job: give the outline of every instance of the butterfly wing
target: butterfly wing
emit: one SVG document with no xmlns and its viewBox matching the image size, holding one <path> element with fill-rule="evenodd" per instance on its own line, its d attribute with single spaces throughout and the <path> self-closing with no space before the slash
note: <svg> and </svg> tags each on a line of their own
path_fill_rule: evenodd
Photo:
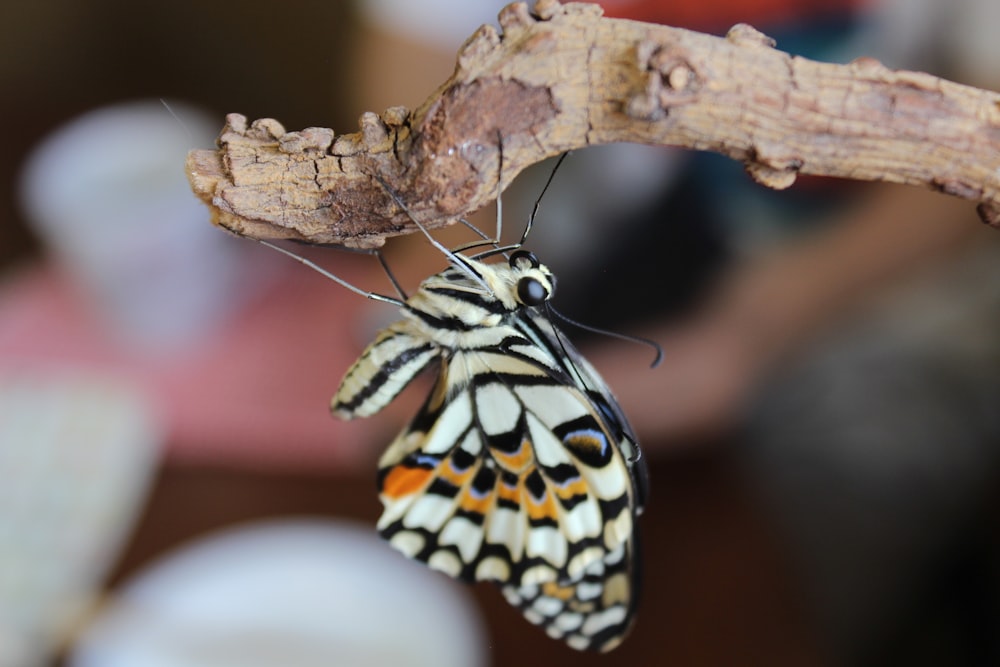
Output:
<svg viewBox="0 0 1000 667">
<path fill-rule="evenodd" d="M 567 585 L 553 584 L 502 587 L 504 595 L 512 605 L 517 606 L 531 622 L 543 626 L 550 637 L 563 640 L 573 648 L 609 651 L 621 643 L 630 628 L 639 597 L 638 529 L 632 524 L 630 536 L 620 547 L 607 550 L 601 560 L 590 564 L 581 581 Z M 555 359 L 561 364 L 566 380 L 585 392 L 598 412 L 609 434 L 618 444 L 618 451 L 631 474 L 632 492 L 629 503 L 634 518 L 642 513 L 648 493 L 648 471 L 633 432 L 617 401 L 597 371 L 551 323 L 550 319 L 536 315 L 524 319 L 522 329 L 544 348 L 563 352 Z"/>
<path fill-rule="evenodd" d="M 347 372 L 331 402 L 331 412 L 343 419 L 369 416 L 378 412 L 390 402 L 440 354 L 440 349 L 425 337 L 415 334 L 407 321 L 402 320 L 382 330 Z"/>
<path fill-rule="evenodd" d="M 632 556 L 637 547 L 637 533 L 629 542 L 609 552 L 602 559 L 591 564 L 580 580 L 563 584 L 556 582 L 519 586 L 507 585 L 502 588 L 505 597 L 512 606 L 518 607 L 529 621 L 544 628 L 551 638 L 564 640 L 570 647 L 580 650 L 609 651 L 618 646 L 628 633 L 638 599 L 638 560 Z"/>
<path fill-rule="evenodd" d="M 532 621 L 576 648 L 610 649 L 622 638 L 630 623 L 635 599 L 634 520 L 639 502 L 633 472 L 638 451 L 612 397 L 589 365 L 576 368 L 566 354 L 552 326 L 522 318 L 519 326 L 491 339 L 502 343 L 479 349 L 455 349 L 442 360 L 442 371 L 432 393 L 412 423 L 398 436 L 380 460 L 380 496 L 385 507 L 378 529 L 398 550 L 450 575 L 469 580 L 495 580 L 504 585 L 507 597 Z"/>
<path fill-rule="evenodd" d="M 633 430 L 613 393 L 596 370 L 565 336 L 554 327 L 549 319 L 537 316 L 526 319 L 525 326 L 529 325 L 533 335 L 538 337 L 548 349 L 558 349 L 562 352 L 561 361 L 563 371 L 573 384 L 585 392 L 600 413 L 607 428 L 618 445 L 632 476 L 634 494 L 633 507 L 636 515 L 642 515 L 648 495 L 648 468 Z"/>
</svg>

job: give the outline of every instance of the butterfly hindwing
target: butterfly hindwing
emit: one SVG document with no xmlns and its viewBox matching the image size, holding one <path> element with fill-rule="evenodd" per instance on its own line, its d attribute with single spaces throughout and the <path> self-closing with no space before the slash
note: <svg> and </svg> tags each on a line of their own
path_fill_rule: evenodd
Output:
<svg viewBox="0 0 1000 667">
<path fill-rule="evenodd" d="M 520 586 L 506 585 L 501 589 L 509 603 L 519 608 L 528 620 L 543 627 L 551 638 L 563 640 L 574 649 L 607 651 L 616 647 L 627 634 L 638 598 L 636 564 L 631 552 L 636 547 L 634 538 L 631 543 L 610 551 L 601 560 L 591 563 L 581 579 L 565 584 L 550 582 Z"/>
<path fill-rule="evenodd" d="M 604 411 L 585 390 L 564 378 L 555 359 L 539 359 L 543 352 L 533 345 L 533 354 L 512 354 L 510 349 L 456 350 L 445 359 L 438 382 L 421 412 L 388 449 L 380 463 L 380 492 L 385 509 L 378 529 L 397 549 L 457 578 L 498 581 L 515 594 L 526 617 L 579 648 L 599 648 L 623 634 L 631 614 L 634 585 L 630 568 L 632 558 L 634 491 L 629 465 Z M 504 339 L 507 347 L 526 347 L 531 341 L 513 330 Z M 585 640 L 587 630 L 601 631 L 600 642 Z"/>
</svg>

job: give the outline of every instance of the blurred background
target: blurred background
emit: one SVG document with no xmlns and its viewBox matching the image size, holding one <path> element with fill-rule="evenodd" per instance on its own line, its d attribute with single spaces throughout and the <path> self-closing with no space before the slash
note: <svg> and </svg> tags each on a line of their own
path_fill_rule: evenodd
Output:
<svg viewBox="0 0 1000 667">
<path fill-rule="evenodd" d="M 416 105 L 451 73 L 457 46 L 504 3 L 401 0 L 131 3 L 93 0 L 71 4 L 42 0 L 10 6 L 0 31 L 1 110 L 7 134 L 0 203 L 0 665 L 502 665 L 597 664 L 606 657 L 577 655 L 526 623 L 491 586 L 461 587 L 398 558 L 376 539 L 375 460 L 421 398 L 409 395 L 377 419 L 342 424 L 326 410 L 343 372 L 390 313 L 294 263 L 210 227 L 206 209 L 187 191 L 182 160 L 190 148 L 211 146 L 227 112 L 279 119 L 289 130 L 319 125 L 350 133 L 362 111 Z M 559 310 L 587 323 L 655 338 L 666 350 L 663 366 L 649 371 L 650 350 L 613 339 L 578 336 L 585 351 L 616 391 L 647 451 L 654 488 L 642 525 L 645 568 L 639 623 L 613 658 L 641 665 L 1000 665 L 1000 497 L 996 486 L 1000 414 L 1000 236 L 977 222 L 971 205 L 924 191 L 807 179 L 778 194 L 754 185 L 735 162 L 677 151 L 617 146 L 579 151 L 567 160 L 542 204 L 530 244 L 560 277 Z M 715 0 L 697 3 L 607 0 L 607 13 L 721 33 L 738 20 L 752 23 L 790 52 L 841 63 L 863 54 L 995 90 L 1000 6 L 990 0 L 828 0 Z M 423 240 L 408 237 L 387 248 L 390 264 L 409 288 L 444 262 Z M 308 256 L 365 289 L 390 289 L 371 257 L 313 249 Z M 540 164 L 505 195 L 506 227 L 518 231 L 552 166 Z"/>
</svg>

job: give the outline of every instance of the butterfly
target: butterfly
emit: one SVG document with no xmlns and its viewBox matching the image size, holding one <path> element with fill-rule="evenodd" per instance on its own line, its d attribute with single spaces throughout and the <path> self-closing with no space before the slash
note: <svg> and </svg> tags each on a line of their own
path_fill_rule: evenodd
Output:
<svg viewBox="0 0 1000 667">
<path fill-rule="evenodd" d="M 552 323 L 548 302 L 555 290 L 555 275 L 530 252 L 518 249 L 505 261 L 490 262 L 450 252 L 451 267 L 425 280 L 413 296 L 400 303 L 403 318 L 381 331 L 348 371 L 330 405 L 334 414 L 345 419 L 372 416 L 393 400 L 417 376 L 431 368 L 437 374 L 432 390 L 412 422 L 394 439 L 379 461 L 378 486 L 384 510 L 376 527 L 394 549 L 462 581 L 497 581 L 508 601 L 551 636 L 576 649 L 608 651 L 621 643 L 632 622 L 638 597 L 637 525 L 646 497 L 646 469 L 636 439 L 620 407 L 601 377 Z"/>
<path fill-rule="evenodd" d="M 423 233 L 448 259 L 451 266 L 423 281 L 411 297 L 399 299 L 361 290 L 306 259 L 268 242 L 263 243 L 307 265 L 360 295 L 399 306 L 403 318 L 380 331 L 345 375 L 331 402 L 331 412 L 343 419 L 372 416 L 386 406 L 418 376 L 431 370 L 437 374 L 433 387 L 414 419 L 391 443 L 378 462 L 378 491 L 384 509 L 376 528 L 396 550 L 456 579 L 497 582 L 508 602 L 521 610 L 524 617 L 576 650 L 610 651 L 624 639 L 635 617 L 639 582 L 637 521 L 647 496 L 647 471 L 635 435 L 607 385 L 552 321 L 556 276 L 531 253 L 521 249 L 553 174 L 553 169 L 517 245 L 500 248 L 501 212 L 497 199 L 497 233 L 492 240 L 474 228 L 484 240 L 451 251 L 435 240 L 384 182 L 383 187 Z M 494 248 L 471 257 L 460 252 L 486 243 Z M 382 262 L 399 294 L 404 293 Z"/>
</svg>

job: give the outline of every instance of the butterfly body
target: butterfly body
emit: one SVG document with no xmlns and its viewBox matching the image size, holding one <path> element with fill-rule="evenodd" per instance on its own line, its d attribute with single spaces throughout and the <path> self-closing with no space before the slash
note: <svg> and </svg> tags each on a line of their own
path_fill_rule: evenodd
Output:
<svg viewBox="0 0 1000 667">
<path fill-rule="evenodd" d="M 370 416 L 386 405 L 422 371 L 437 365 L 435 386 L 415 418 L 395 439 L 379 461 L 379 490 L 384 509 L 378 531 L 398 550 L 458 579 L 498 581 L 506 597 L 531 621 L 576 649 L 608 650 L 619 643 L 629 628 L 636 603 L 636 520 L 644 503 L 645 469 L 633 434 L 606 384 L 549 320 L 546 307 L 556 282 L 550 271 L 530 254 L 518 250 L 508 262 L 488 263 L 470 258 L 431 277 L 402 306 L 403 318 L 380 332 L 346 375 L 331 406 L 339 417 Z"/>
</svg>

